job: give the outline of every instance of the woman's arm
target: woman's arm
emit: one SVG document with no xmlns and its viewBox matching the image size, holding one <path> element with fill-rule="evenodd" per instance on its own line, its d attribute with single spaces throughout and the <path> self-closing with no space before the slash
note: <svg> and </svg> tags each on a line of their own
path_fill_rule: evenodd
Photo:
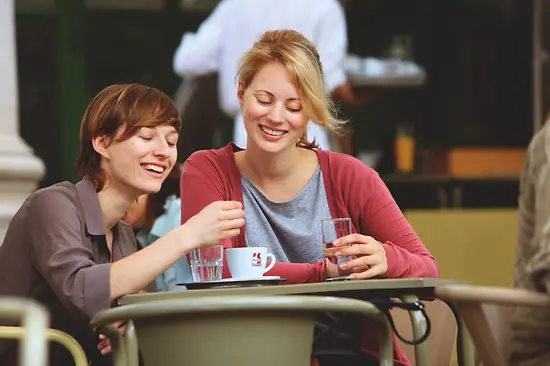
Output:
<svg viewBox="0 0 550 366">
<path fill-rule="evenodd" d="M 536 285 L 538 290 L 550 293 L 550 207 L 547 203 L 550 199 L 550 165 L 545 161 L 542 166 L 534 168 L 532 158 L 528 154 L 520 183 L 520 188 L 518 216 L 518 243 L 516 251 L 517 263 L 515 273 L 515 285 L 525 282 L 527 277 Z"/>
<path fill-rule="evenodd" d="M 28 221 L 32 223 L 32 228 L 28 231 L 30 246 L 30 255 L 31 261 L 38 272 L 46 281 L 62 304 L 75 315 L 90 317 L 97 312 L 109 308 L 111 304 L 110 289 L 110 263 L 98 264 L 93 260 L 94 255 L 84 242 L 85 229 L 80 222 L 82 213 L 76 206 L 75 199 L 68 191 L 54 190 L 50 190 L 37 194 L 28 205 Z"/>
<path fill-rule="evenodd" d="M 323 67 L 327 87 L 329 91 L 333 92 L 339 87 L 347 83 L 347 78 L 344 67 L 344 63 L 347 52 L 347 29 L 345 13 L 341 4 L 337 1 L 327 2 L 322 11 L 315 27 L 314 38 L 311 40 L 316 44 Z"/>
<path fill-rule="evenodd" d="M 352 218 L 357 218 L 360 233 L 372 237 L 378 242 L 385 253 L 384 255 L 387 261 L 387 269 L 383 276 L 392 278 L 405 277 L 439 277 L 440 273 L 435 259 L 425 247 L 399 208 L 385 184 L 376 172 L 358 160 L 353 159 L 347 168 L 350 179 L 348 184 L 345 188 L 345 200 L 348 204 Z M 368 249 L 372 252 L 377 250 L 373 248 Z"/>
<path fill-rule="evenodd" d="M 277 262 L 271 270 L 264 275 L 270 276 L 279 276 L 288 280 L 284 284 L 316 283 L 324 281 L 326 276 L 325 271 L 325 265 L 323 261 L 319 261 L 315 264 L 303 263 L 295 263 Z"/>
<path fill-rule="evenodd" d="M 202 151 L 192 155 L 185 163 L 180 184 L 182 205 L 182 223 L 186 222 L 191 216 L 210 203 L 214 201 L 226 200 L 237 196 L 234 191 L 232 196 L 226 190 L 232 189 L 224 185 L 224 181 L 232 179 L 227 171 L 219 166 L 224 163 L 213 157 L 214 152 Z M 278 276 L 288 279 L 287 283 L 300 283 L 325 281 L 325 264 L 320 261 L 314 264 L 304 263 L 287 263 L 277 262 L 273 268 L 265 275 Z M 223 241 L 224 249 L 241 246 L 245 246 L 243 234 L 242 239 L 234 238 Z M 231 277 L 224 258 L 224 278 Z"/>
<path fill-rule="evenodd" d="M 371 191 L 370 200 L 366 202 L 363 220 L 363 224 L 367 232 L 381 243 L 385 250 L 388 263 L 388 269 L 385 275 L 387 277 L 440 277 L 439 268 L 435 259 L 426 248 L 401 211 L 385 184 L 376 172 L 372 171 L 371 178 Z"/>
<path fill-rule="evenodd" d="M 173 62 L 173 69 L 176 74 L 182 77 L 191 76 L 199 76 L 208 74 L 218 71 L 221 54 L 221 48 L 224 37 L 223 33 L 226 25 L 226 21 L 230 4 L 226 1 L 222 1 L 216 7 L 209 16 L 200 26 L 196 33 L 185 33 L 174 55 Z"/>
<path fill-rule="evenodd" d="M 221 242 L 239 234 L 241 228 L 244 224 L 244 214 L 241 203 L 232 201 L 223 201 L 211 203 L 191 218 L 184 224 L 174 229 L 150 245 L 134 254 L 113 263 L 111 269 L 110 283 L 111 287 L 111 300 L 126 294 L 136 292 L 154 280 L 157 276 L 175 263 L 193 249 L 215 245 Z"/>
<path fill-rule="evenodd" d="M 199 247 L 212 245 L 237 234 L 244 223 L 244 213 L 239 202 L 215 202 L 208 206 L 186 224 L 174 229 L 165 236 L 140 251 L 113 263 L 98 264 L 93 260 L 94 256 L 90 249 L 84 244 L 83 229 L 79 219 L 80 214 L 72 199 L 63 191 L 50 191 L 35 197 L 29 210 L 29 219 L 34 226 L 29 232 L 32 250 L 31 258 L 38 271 L 46 280 L 58 298 L 65 306 L 76 314 L 84 314 L 89 317 L 101 310 L 108 308 L 113 300 L 123 295 L 134 293 L 143 288 L 190 250 Z"/>
</svg>

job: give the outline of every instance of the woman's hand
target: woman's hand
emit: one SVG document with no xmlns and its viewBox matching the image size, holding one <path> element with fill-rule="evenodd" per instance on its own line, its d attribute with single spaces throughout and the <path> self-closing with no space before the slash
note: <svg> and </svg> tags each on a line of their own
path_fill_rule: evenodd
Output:
<svg viewBox="0 0 550 366">
<path fill-rule="evenodd" d="M 235 201 L 216 201 L 203 208 L 200 212 L 191 218 L 181 227 L 185 229 L 185 235 L 191 236 L 189 237 L 194 248 L 206 247 L 218 244 L 223 241 L 238 235 L 241 229 L 244 225 L 244 213 L 242 203 Z"/>
<path fill-rule="evenodd" d="M 104 334 L 100 334 L 99 336 L 100 340 L 97 347 L 102 355 L 106 355 L 111 353 L 112 351 L 112 347 L 110 341 Z M 117 327 L 123 336 L 125 335 L 126 331 L 126 324 L 120 321 L 116 321 L 113 325 Z"/>
<path fill-rule="evenodd" d="M 331 258 L 324 258 L 325 262 L 326 276 L 328 278 L 337 277 L 341 275 L 340 269 L 339 268 L 337 264 L 333 263 L 330 259 Z"/>
<path fill-rule="evenodd" d="M 353 279 L 365 279 L 385 274 L 388 268 L 386 253 L 383 245 L 372 237 L 359 234 L 350 234 L 337 240 L 333 243 L 334 247 L 338 249 L 335 254 L 337 258 L 352 256 L 357 257 L 340 264 L 339 267 L 341 271 L 348 271 L 352 272 L 349 277 Z"/>
</svg>

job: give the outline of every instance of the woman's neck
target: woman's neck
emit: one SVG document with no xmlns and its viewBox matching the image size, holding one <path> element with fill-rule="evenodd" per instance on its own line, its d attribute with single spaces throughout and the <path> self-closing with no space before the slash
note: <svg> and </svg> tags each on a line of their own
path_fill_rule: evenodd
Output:
<svg viewBox="0 0 550 366">
<path fill-rule="evenodd" d="M 252 177 L 248 177 L 260 183 L 264 181 L 275 181 L 282 180 L 293 175 L 300 163 L 304 157 L 303 149 L 297 147 L 278 153 L 269 153 L 261 150 L 254 146 L 249 145 L 243 153 L 243 161 L 246 167 L 246 175 L 252 174 Z"/>
<path fill-rule="evenodd" d="M 130 206 L 138 197 L 131 197 L 122 193 L 114 187 L 106 182 L 104 188 L 98 192 L 98 197 L 101 209 L 105 231 L 108 232 L 121 220 Z"/>
</svg>

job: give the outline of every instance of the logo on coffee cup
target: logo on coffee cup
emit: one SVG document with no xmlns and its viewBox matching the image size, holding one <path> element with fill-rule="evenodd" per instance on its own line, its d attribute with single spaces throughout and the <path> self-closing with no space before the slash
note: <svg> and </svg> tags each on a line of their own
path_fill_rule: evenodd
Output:
<svg viewBox="0 0 550 366">
<path fill-rule="evenodd" d="M 261 266 L 261 253 L 253 253 L 252 262 L 252 266 Z"/>
</svg>

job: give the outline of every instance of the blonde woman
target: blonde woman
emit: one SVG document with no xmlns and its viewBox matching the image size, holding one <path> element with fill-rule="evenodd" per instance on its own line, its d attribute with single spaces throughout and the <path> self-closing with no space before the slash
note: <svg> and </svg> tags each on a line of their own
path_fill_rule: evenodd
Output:
<svg viewBox="0 0 550 366">
<path fill-rule="evenodd" d="M 352 156 L 317 149 L 315 143 L 308 141 L 305 134 L 310 120 L 326 129 L 337 129 L 343 122 L 336 118 L 332 103 L 325 87 L 323 70 L 316 47 L 298 32 L 291 30 L 267 31 L 241 59 L 238 71 L 238 96 L 248 136 L 247 150 L 242 150 L 232 144 L 218 150 L 196 152 L 186 162 L 181 180 L 182 222 L 186 221 L 210 203 L 217 200 L 234 200 L 244 203 L 246 227 L 238 236 L 223 242 L 225 247 L 267 246 L 270 252 L 275 254 L 277 262 L 268 275 L 276 275 L 289 279 L 290 283 L 318 282 L 345 273 L 358 280 L 374 277 L 439 277 L 438 265 L 408 223 L 377 173 Z M 375 333 L 370 323 L 356 331 L 347 328 L 347 337 L 327 342 L 324 349 L 314 349 L 321 366 L 336 364 L 377 364 Z M 325 261 L 320 220 L 338 217 L 351 217 L 354 233 L 337 241 L 338 256 L 352 256 L 356 258 L 338 265 Z M 398 364 L 409 364 L 404 354 L 396 347 L 395 359 Z"/>
</svg>

